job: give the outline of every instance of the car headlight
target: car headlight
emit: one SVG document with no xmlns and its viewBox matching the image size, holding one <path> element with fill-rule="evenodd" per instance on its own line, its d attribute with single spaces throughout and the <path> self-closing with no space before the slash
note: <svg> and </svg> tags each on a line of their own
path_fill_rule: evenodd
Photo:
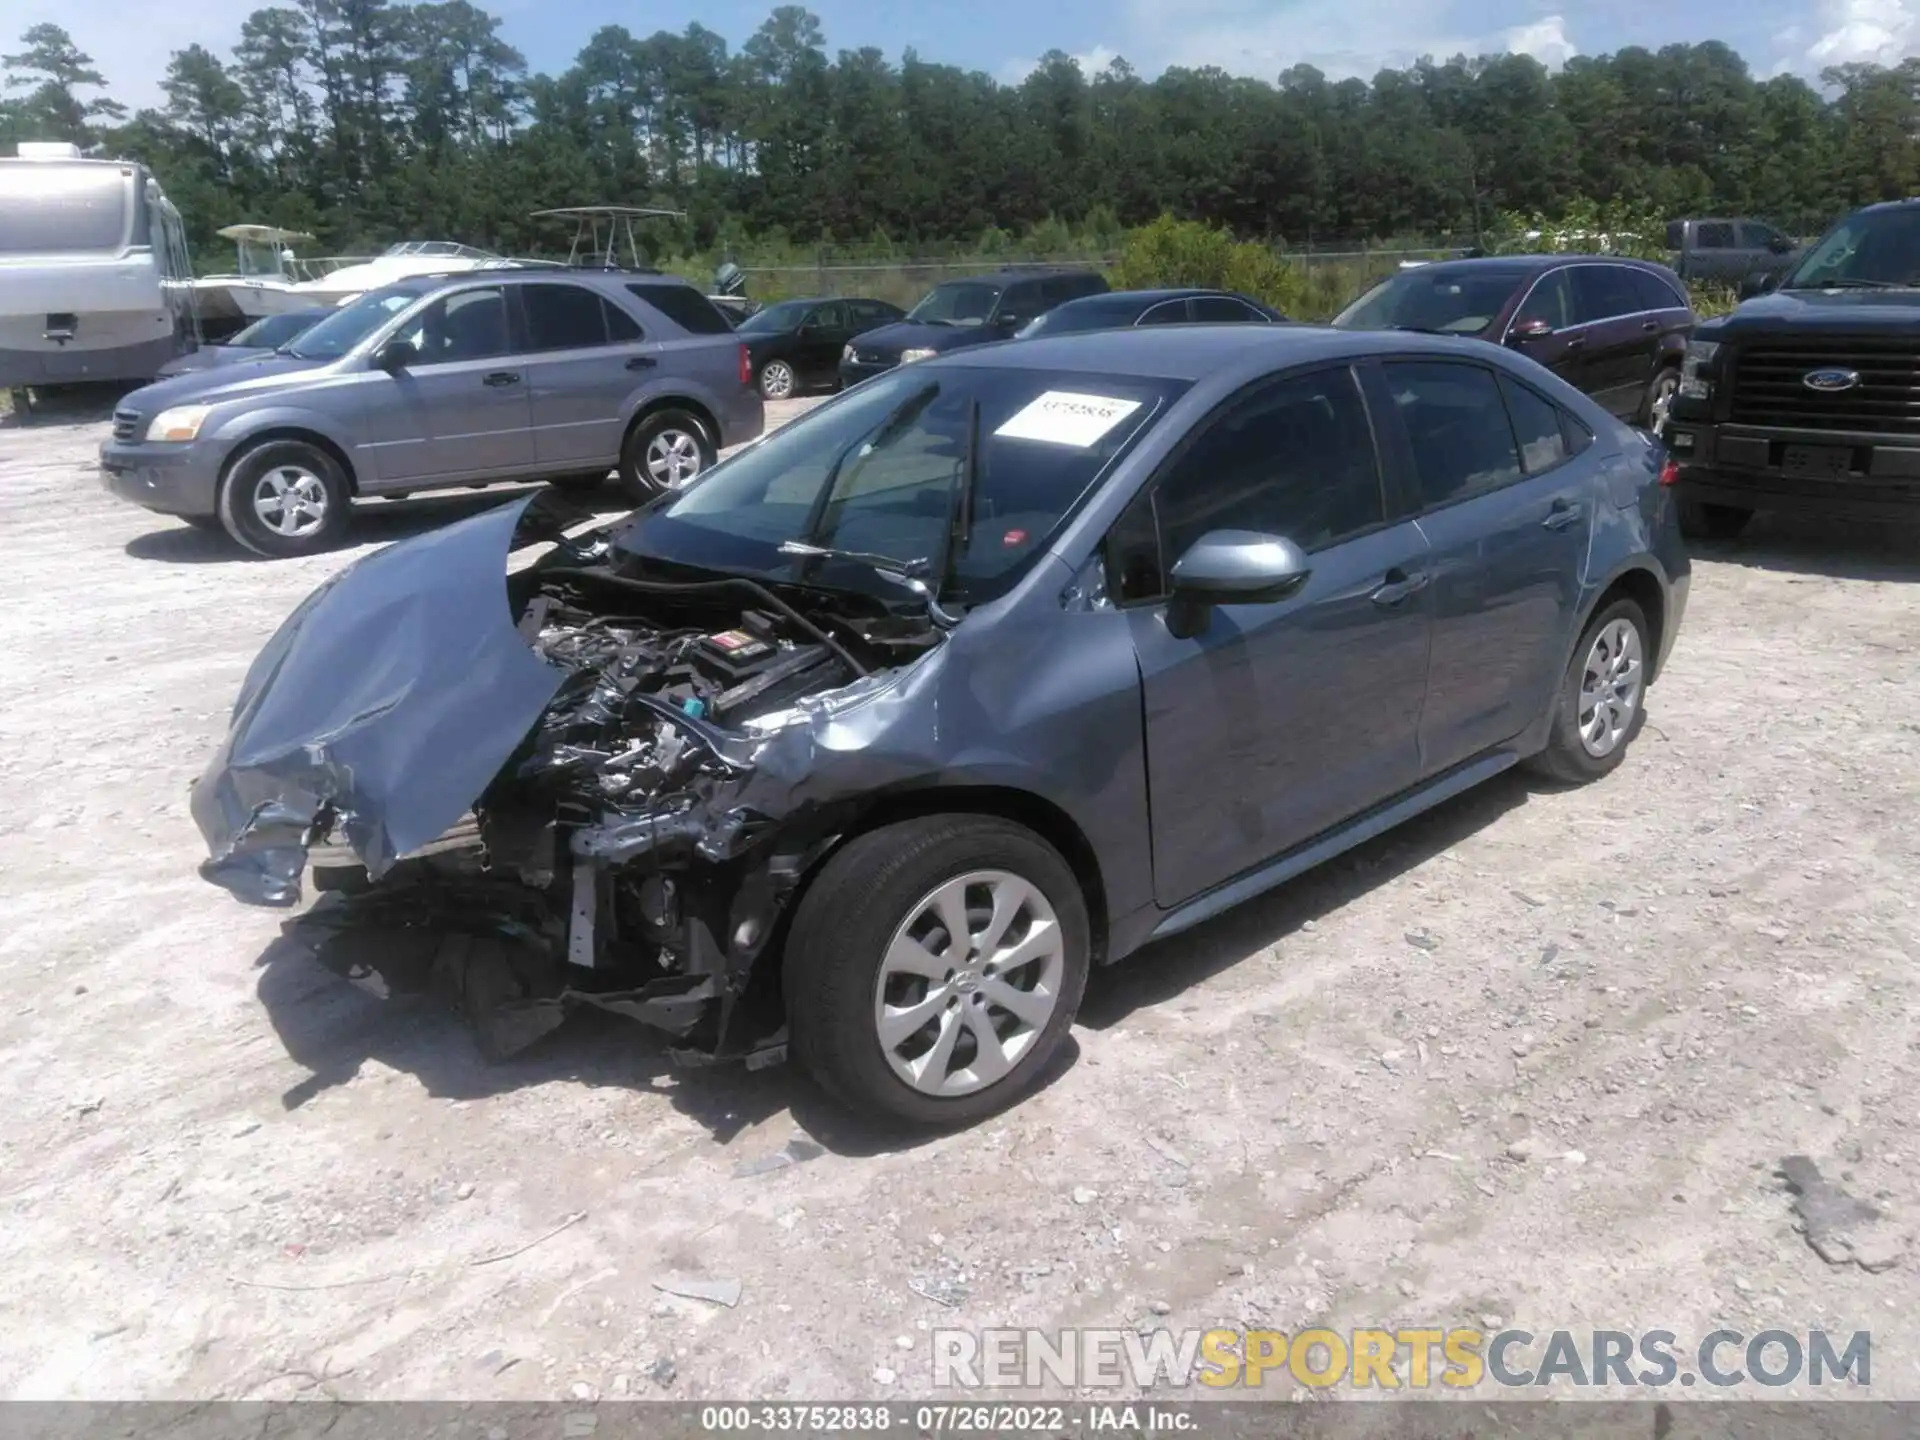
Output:
<svg viewBox="0 0 1920 1440">
<path fill-rule="evenodd" d="M 900 357 L 900 363 L 904 364 L 913 363 L 934 357 L 937 352 L 931 348 L 911 348 L 903 351 Z"/>
<path fill-rule="evenodd" d="M 188 405 L 166 409 L 157 414 L 149 424 L 145 438 L 149 441 L 183 443 L 195 440 L 211 408 L 204 405 Z"/>
<path fill-rule="evenodd" d="M 855 362 L 857 357 L 854 345 L 848 344 L 843 347 L 841 359 L 843 363 L 851 364 Z"/>
<path fill-rule="evenodd" d="M 1703 400 L 1711 398 L 1712 388 L 1710 373 L 1720 347 L 1718 342 L 1689 340 L 1684 353 L 1678 394 L 1688 399 Z"/>
</svg>

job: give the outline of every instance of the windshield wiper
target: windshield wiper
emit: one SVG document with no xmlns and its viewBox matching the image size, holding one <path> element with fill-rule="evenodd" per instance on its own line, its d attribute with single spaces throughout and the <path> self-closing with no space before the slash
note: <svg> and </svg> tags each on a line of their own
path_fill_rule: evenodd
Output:
<svg viewBox="0 0 1920 1440">
<path fill-rule="evenodd" d="M 879 554 L 818 546 L 804 542 L 789 540 L 778 545 L 779 553 L 811 559 L 838 559 L 866 565 L 882 578 L 892 581 L 913 594 L 925 604 L 930 618 L 940 629 L 951 629 L 960 620 L 940 606 L 936 588 L 928 585 L 924 578 L 930 566 L 925 558 L 903 560 Z"/>
<path fill-rule="evenodd" d="M 912 422 L 939 393 L 939 381 L 924 386 L 910 395 L 877 426 L 860 437 L 836 456 L 810 508 L 799 538 L 801 543 L 810 544 L 818 537 L 842 470 L 848 460 L 858 454 L 864 459 Z"/>
</svg>

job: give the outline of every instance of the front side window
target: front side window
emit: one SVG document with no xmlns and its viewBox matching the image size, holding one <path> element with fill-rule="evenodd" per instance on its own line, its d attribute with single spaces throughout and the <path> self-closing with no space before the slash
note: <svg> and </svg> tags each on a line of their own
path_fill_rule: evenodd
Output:
<svg viewBox="0 0 1920 1440">
<path fill-rule="evenodd" d="M 1735 247 L 1735 231 L 1732 223 L 1723 221 L 1701 221 L 1696 228 L 1696 246 L 1702 249 L 1730 249 Z"/>
<path fill-rule="evenodd" d="M 393 338 L 412 344 L 420 356 L 415 363 L 421 367 L 487 359 L 510 353 L 505 295 L 498 286 L 457 292 L 431 304 Z"/>
<path fill-rule="evenodd" d="M 727 573 L 876 594 L 898 601 L 902 593 L 857 558 L 804 559 L 780 552 L 783 541 L 916 563 L 947 579 L 945 595 L 962 603 L 980 603 L 1011 588 L 1113 463 L 1187 387 L 1184 382 L 1094 373 L 943 366 L 931 373 L 909 366 L 866 382 L 728 459 L 682 493 L 639 512 L 617 543 L 640 557 Z M 964 540 L 954 547 L 955 517 L 963 487 L 972 492 Z"/>
<path fill-rule="evenodd" d="M 1188 302 L 1183 299 L 1162 302 L 1151 307 L 1141 315 L 1136 324 L 1143 326 L 1186 323 L 1188 319 Z"/>
<path fill-rule="evenodd" d="M 528 334 L 528 349 L 535 351 L 587 348 L 604 345 L 608 339 L 604 309 L 598 294 L 581 286 L 566 284 L 531 284 L 520 288 Z"/>
<path fill-rule="evenodd" d="M 1558 269 L 1541 276 L 1527 296 L 1515 318 L 1516 325 L 1535 320 L 1544 321 L 1554 330 L 1566 329 L 1574 323 L 1574 311 L 1569 273 L 1566 269 Z"/>
<path fill-rule="evenodd" d="M 845 307 L 838 302 L 817 306 L 806 322 L 815 329 L 826 330 L 837 330 L 846 328 Z"/>
<path fill-rule="evenodd" d="M 1439 507 L 1505 486 L 1521 478 L 1523 471 L 1507 411 L 1493 373 L 1479 366 L 1445 361 L 1391 361 L 1382 368 L 1412 449 L 1423 510 Z"/>
<path fill-rule="evenodd" d="M 1268 382 L 1226 403 L 1108 536 L 1108 582 L 1121 603 L 1158 600 L 1167 594 L 1167 572 L 1198 539 L 1215 530 L 1240 529 L 1285 537 L 1311 554 L 1385 522 L 1385 498 L 1365 405 L 1351 369 L 1340 367 Z"/>
</svg>

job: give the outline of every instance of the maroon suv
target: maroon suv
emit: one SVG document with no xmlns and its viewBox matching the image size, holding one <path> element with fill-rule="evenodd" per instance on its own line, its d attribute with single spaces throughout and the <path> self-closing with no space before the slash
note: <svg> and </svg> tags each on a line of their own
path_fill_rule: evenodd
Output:
<svg viewBox="0 0 1920 1440">
<path fill-rule="evenodd" d="M 1543 365 L 1623 419 L 1658 432 L 1678 387 L 1685 344 L 1696 323 L 1684 285 L 1669 268 L 1655 263 L 1608 256 L 1552 255 L 1478 258 L 1437 262 L 1403 270 L 1367 291 L 1331 322 L 1345 329 L 1396 329 L 1473 337 L 1508 346 Z"/>
</svg>

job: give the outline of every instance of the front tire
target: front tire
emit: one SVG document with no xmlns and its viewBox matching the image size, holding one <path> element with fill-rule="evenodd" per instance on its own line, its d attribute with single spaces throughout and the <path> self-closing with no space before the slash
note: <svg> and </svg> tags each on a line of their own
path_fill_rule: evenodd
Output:
<svg viewBox="0 0 1920 1440">
<path fill-rule="evenodd" d="M 1065 1037 L 1083 994 L 1089 966 L 1090 928 L 1084 896 L 1070 867 L 1053 848 L 1027 828 L 996 817 L 946 814 L 899 822 L 858 837 L 829 860 L 796 911 L 785 949 L 783 987 L 794 1056 L 840 1104 L 865 1117 L 928 1127 L 970 1123 L 1007 1108 L 1032 1090 Z"/>
<path fill-rule="evenodd" d="M 1683 500 L 1678 504 L 1678 518 L 1682 535 L 1690 539 L 1733 540 L 1742 532 L 1750 521 L 1754 512 L 1750 508 Z"/>
<path fill-rule="evenodd" d="M 646 500 L 689 483 L 713 464 L 718 455 L 703 423 L 691 413 L 678 409 L 662 409 L 646 415 L 631 428 L 621 453 L 619 474 L 622 485 L 635 499 Z"/>
<path fill-rule="evenodd" d="M 304 441 L 283 440 L 264 443 L 240 455 L 230 467 L 219 494 L 218 513 L 221 526 L 243 547 L 270 558 L 288 558 L 320 552 L 335 543 L 347 526 L 349 505 L 347 482 L 340 466 L 325 450 Z"/>
<path fill-rule="evenodd" d="M 1529 761 L 1532 769 L 1554 782 L 1571 785 L 1589 783 L 1618 768 L 1641 719 L 1649 663 L 1652 655 L 1650 631 L 1643 611 L 1634 600 L 1622 598 L 1608 605 L 1592 618 L 1580 637 L 1554 698 L 1549 737 L 1545 749 Z"/>
</svg>

